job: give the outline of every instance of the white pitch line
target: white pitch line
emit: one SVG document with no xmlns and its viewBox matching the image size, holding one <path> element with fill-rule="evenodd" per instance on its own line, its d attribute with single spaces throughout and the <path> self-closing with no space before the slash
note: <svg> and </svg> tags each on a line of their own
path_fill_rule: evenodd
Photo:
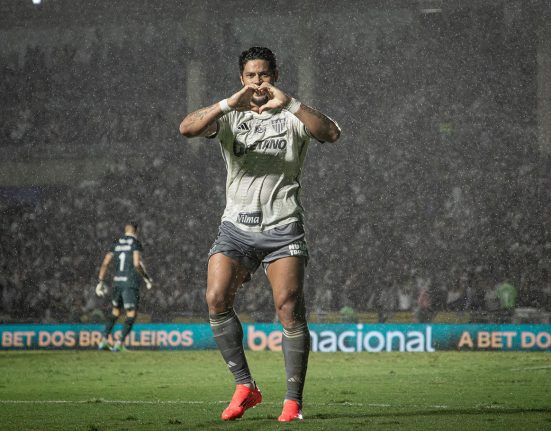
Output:
<svg viewBox="0 0 551 431">
<path fill-rule="evenodd" d="M 551 369 L 551 365 L 544 365 L 542 366 L 525 367 L 519 368 L 511 368 L 511 371 L 527 371 L 534 370 Z"/>
<path fill-rule="evenodd" d="M 168 404 L 198 405 L 217 404 L 225 404 L 229 400 L 211 401 L 187 400 L 117 400 L 95 399 L 87 400 L 0 400 L 0 405 L 3 404 L 126 404 L 145 405 Z M 445 405 L 398 405 L 378 403 L 333 402 L 323 403 L 312 402 L 307 404 L 314 406 L 339 406 L 360 407 L 383 408 L 418 408 L 449 409 L 452 407 Z M 479 405 L 475 408 L 484 409 L 495 409 L 501 407 L 492 405 L 484 406 Z M 279 405 L 279 402 L 263 402 L 264 405 Z"/>
<path fill-rule="evenodd" d="M 228 400 L 212 401 L 184 400 L 117 400 L 95 399 L 90 399 L 88 400 L 0 400 L 0 404 L 100 404 L 104 403 L 109 404 L 223 404 L 229 402 Z M 361 407 L 365 406 L 370 407 L 397 407 L 390 404 L 362 403 L 346 402 L 339 402 L 319 403 L 313 402 L 308 405 L 329 406 L 342 406 Z M 276 402 L 264 402 L 261 404 L 269 404 L 276 405 L 280 403 Z M 429 407 L 442 408 L 447 406 L 431 406 Z"/>
<path fill-rule="evenodd" d="M 0 404 L 102 404 L 106 403 L 107 404 L 207 404 L 224 403 L 228 401 L 214 401 L 210 402 L 187 400 L 166 400 L 162 401 L 142 400 L 116 400 L 94 399 L 88 400 L 0 400 Z"/>
</svg>

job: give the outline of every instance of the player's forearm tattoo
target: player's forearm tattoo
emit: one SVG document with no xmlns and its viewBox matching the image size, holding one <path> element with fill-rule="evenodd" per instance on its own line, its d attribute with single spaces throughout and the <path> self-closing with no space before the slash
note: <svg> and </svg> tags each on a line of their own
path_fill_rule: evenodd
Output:
<svg viewBox="0 0 551 431">
<path fill-rule="evenodd" d="M 194 112 L 190 115 L 190 123 L 193 124 L 198 121 L 200 121 L 210 112 L 215 109 L 216 105 L 200 109 Z"/>
</svg>

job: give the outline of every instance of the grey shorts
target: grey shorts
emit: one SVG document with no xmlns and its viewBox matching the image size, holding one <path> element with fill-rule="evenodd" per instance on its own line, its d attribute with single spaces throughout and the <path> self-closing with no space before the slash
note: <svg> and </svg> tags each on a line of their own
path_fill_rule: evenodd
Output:
<svg viewBox="0 0 551 431">
<path fill-rule="evenodd" d="M 219 228 L 218 235 L 209 252 L 209 257 L 215 254 L 220 253 L 237 260 L 248 269 L 251 274 L 255 272 L 262 262 L 265 270 L 271 262 L 284 257 L 295 256 L 303 257 L 307 263 L 309 255 L 302 223 L 294 222 L 261 232 L 248 232 L 241 230 L 230 222 L 224 220 Z"/>
</svg>

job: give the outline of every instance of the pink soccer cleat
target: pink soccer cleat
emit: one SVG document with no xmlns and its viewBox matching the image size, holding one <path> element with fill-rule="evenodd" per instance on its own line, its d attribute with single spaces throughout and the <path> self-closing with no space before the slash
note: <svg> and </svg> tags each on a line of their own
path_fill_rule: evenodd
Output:
<svg viewBox="0 0 551 431">
<path fill-rule="evenodd" d="M 254 407 L 262 401 L 262 395 L 255 383 L 254 389 L 242 384 L 237 384 L 234 394 L 230 403 L 226 409 L 222 413 L 221 418 L 226 421 L 233 420 L 241 418 L 247 409 Z"/>
<path fill-rule="evenodd" d="M 294 400 L 285 400 L 284 403 L 282 412 L 278 419 L 279 422 L 290 422 L 296 420 L 302 420 L 303 418 L 301 407 L 298 401 Z"/>
</svg>

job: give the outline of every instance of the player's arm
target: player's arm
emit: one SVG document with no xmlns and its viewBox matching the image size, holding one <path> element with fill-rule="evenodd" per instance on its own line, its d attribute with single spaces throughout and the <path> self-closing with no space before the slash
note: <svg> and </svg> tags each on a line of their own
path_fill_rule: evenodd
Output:
<svg viewBox="0 0 551 431">
<path fill-rule="evenodd" d="M 210 136 L 217 132 L 216 120 L 224 114 L 218 102 L 215 104 L 195 111 L 189 114 L 184 118 L 179 127 L 179 130 L 182 135 L 188 138 L 203 136 Z"/>
<path fill-rule="evenodd" d="M 98 278 L 102 283 L 105 279 L 107 272 L 112 260 L 113 256 L 114 255 L 110 252 L 105 255 L 105 256 L 100 267 Z"/>
<path fill-rule="evenodd" d="M 326 115 L 315 109 L 298 101 L 271 84 L 265 82 L 259 87 L 259 91 L 269 94 L 270 100 L 260 108 L 260 112 L 269 109 L 286 109 L 297 117 L 317 140 L 324 142 L 334 142 L 341 136 L 341 130 L 337 123 Z"/>
<path fill-rule="evenodd" d="M 217 127 L 216 120 L 228 112 L 235 110 L 241 111 L 251 109 L 251 100 L 254 93 L 258 88 L 258 86 L 251 84 L 244 87 L 229 98 L 221 101 L 212 105 L 195 111 L 187 115 L 180 124 L 179 130 L 182 135 L 189 138 L 201 136 L 213 136 L 217 131 Z"/>
<path fill-rule="evenodd" d="M 105 255 L 105 256 L 100 267 L 98 278 L 98 282 L 95 290 L 98 297 L 103 297 L 107 291 L 107 288 L 104 283 L 105 278 L 113 257 L 113 254 L 110 252 Z"/>
<path fill-rule="evenodd" d="M 139 251 L 135 250 L 133 253 L 133 264 L 136 270 L 143 278 L 146 284 L 147 289 L 151 289 L 153 284 L 153 280 L 152 279 L 146 271 L 145 266 L 141 257 L 141 253 Z"/>
<path fill-rule="evenodd" d="M 323 142 L 329 142 L 334 143 L 341 136 L 341 130 L 338 124 L 333 120 L 314 108 L 297 101 L 293 99 L 295 102 L 300 104 L 299 108 L 294 114 L 305 126 L 316 139 Z"/>
</svg>

